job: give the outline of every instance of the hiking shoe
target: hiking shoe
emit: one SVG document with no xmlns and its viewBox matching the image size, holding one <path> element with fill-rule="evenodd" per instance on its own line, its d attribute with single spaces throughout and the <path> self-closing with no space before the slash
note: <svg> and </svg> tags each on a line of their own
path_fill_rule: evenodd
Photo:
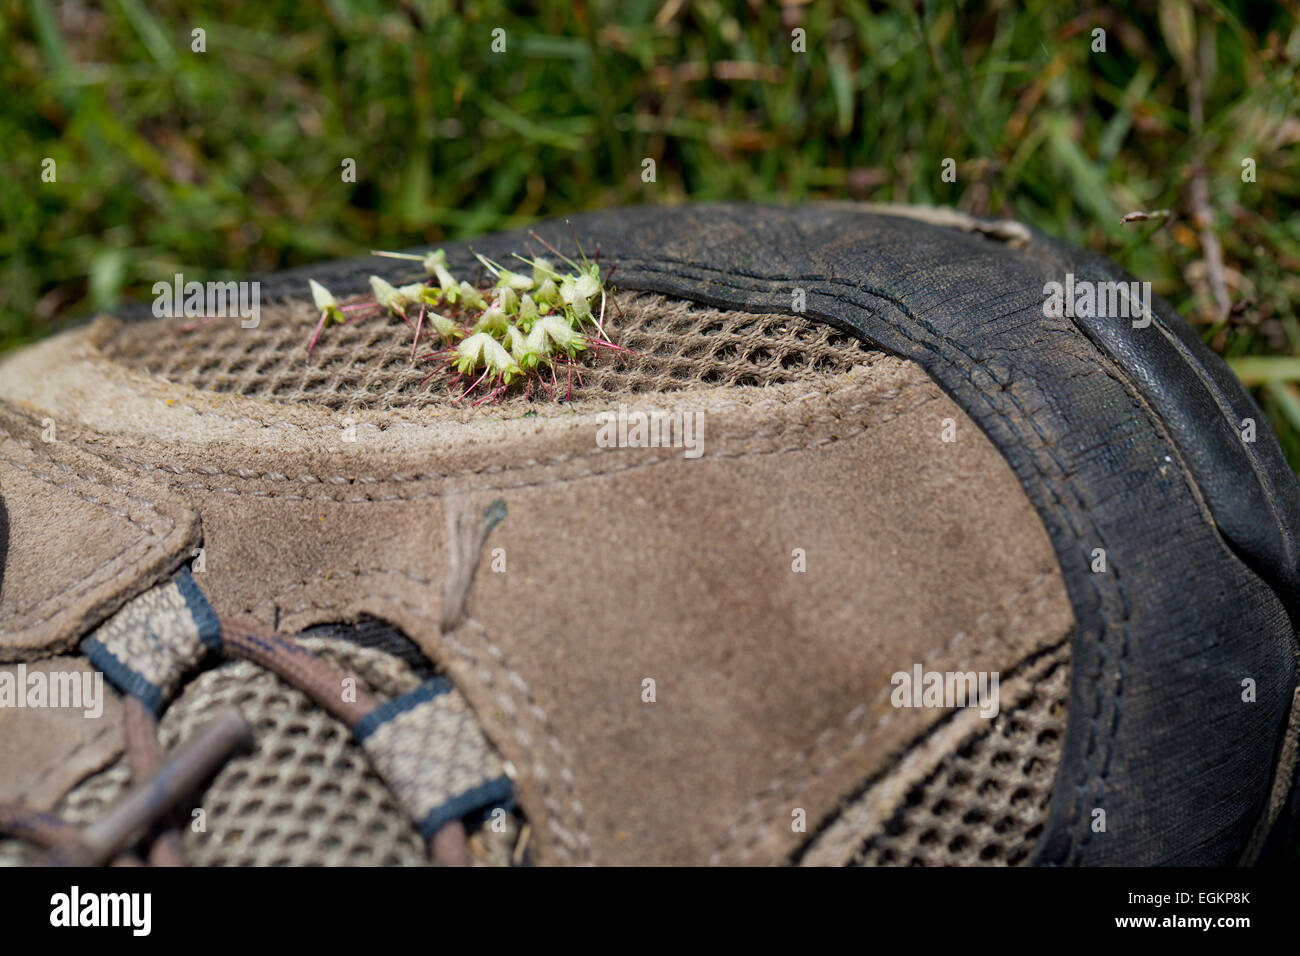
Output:
<svg viewBox="0 0 1300 956">
<path fill-rule="evenodd" d="M 1275 437 L 1239 383 L 1168 305 L 1109 261 L 1019 225 L 917 207 L 702 205 L 606 211 L 408 254 L 321 264 L 218 290 L 160 282 L 156 302 L 19 349 L 0 360 L 0 721 L 0 859 L 214 864 L 1233 864 L 1265 858 L 1294 836 L 1300 494 Z M 180 765 L 185 785 L 154 806 L 122 809 L 130 789 Z"/>
</svg>

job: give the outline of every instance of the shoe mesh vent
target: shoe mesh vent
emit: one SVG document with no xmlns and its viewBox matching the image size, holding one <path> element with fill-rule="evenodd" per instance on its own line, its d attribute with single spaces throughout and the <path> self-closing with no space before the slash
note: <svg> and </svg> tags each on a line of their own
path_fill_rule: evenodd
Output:
<svg viewBox="0 0 1300 956">
<path fill-rule="evenodd" d="M 237 320 L 153 319 L 122 324 L 100 347 L 108 358 L 180 385 L 291 404 L 313 404 L 337 410 L 388 410 L 447 404 L 460 393 L 437 362 L 411 360 L 412 331 L 399 318 L 369 318 L 325 328 L 310 359 L 306 349 L 316 318 L 306 303 L 264 306 L 257 329 L 241 329 Z M 622 314 L 610 304 L 603 324 L 612 341 L 631 353 L 591 349 L 581 355 L 572 383 L 565 372 L 547 384 L 552 399 L 591 398 L 673 391 L 697 385 L 772 385 L 846 371 L 876 354 L 850 335 L 800 317 L 721 311 L 653 294 L 617 293 Z M 519 387 L 501 404 L 516 405 L 548 399 L 546 391 L 534 385 L 526 397 Z M 420 355 L 431 351 L 423 336 Z"/>
</svg>

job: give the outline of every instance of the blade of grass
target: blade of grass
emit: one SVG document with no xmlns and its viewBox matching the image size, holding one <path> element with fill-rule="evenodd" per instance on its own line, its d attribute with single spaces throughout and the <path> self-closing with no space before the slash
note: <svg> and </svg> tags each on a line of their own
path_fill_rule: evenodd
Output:
<svg viewBox="0 0 1300 956">
<path fill-rule="evenodd" d="M 1300 388 L 1293 384 L 1279 381 L 1270 381 L 1265 386 L 1265 390 L 1271 398 L 1275 401 L 1292 428 L 1300 433 Z"/>
<path fill-rule="evenodd" d="M 1300 357 L 1250 355 L 1229 360 L 1230 368 L 1244 384 L 1251 386 L 1272 383 L 1300 382 Z"/>
<path fill-rule="evenodd" d="M 139 0 L 118 0 L 119 6 L 138 34 L 153 58 L 160 65 L 170 70 L 176 66 L 177 58 L 173 43 L 154 17 Z"/>
</svg>

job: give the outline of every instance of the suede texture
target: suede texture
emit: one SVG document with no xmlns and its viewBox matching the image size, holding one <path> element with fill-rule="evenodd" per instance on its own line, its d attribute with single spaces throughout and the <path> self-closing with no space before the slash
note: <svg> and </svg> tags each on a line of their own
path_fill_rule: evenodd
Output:
<svg viewBox="0 0 1300 956">
<path fill-rule="evenodd" d="M 608 401 L 539 407 L 536 418 L 455 410 L 347 416 L 201 392 L 154 381 L 95 358 L 100 325 L 10 359 L 25 399 L 57 403 L 60 413 L 82 415 L 78 446 L 128 476 L 134 494 L 183 497 L 202 517 L 205 569 L 194 577 L 221 614 L 249 614 L 286 631 L 367 614 L 392 620 L 446 668 L 513 769 L 519 798 L 535 829 L 539 860 L 570 863 L 773 863 L 788 860 L 808 835 L 791 824 L 800 810 L 810 830 L 833 815 L 842 796 L 883 770 L 947 712 L 892 707 L 890 676 L 904 670 L 1006 671 L 1069 633 L 1073 616 L 1044 526 L 1009 468 L 975 424 L 913 364 L 887 356 L 818 381 L 754 388 L 700 388 L 628 399 L 633 411 L 703 416 L 701 457 L 687 458 L 682 447 L 601 447 L 596 440 Z M 508 515 L 482 542 L 451 533 L 502 500 Z M 65 396 L 74 376 L 81 391 L 102 397 L 75 406 Z M 643 700 L 646 679 L 654 681 L 655 701 Z"/>
<path fill-rule="evenodd" d="M 102 713 L 88 717 L 86 708 L 54 707 L 0 707 L 0 803 L 17 804 L 31 810 L 48 811 L 77 783 L 113 762 L 123 752 L 123 709 L 120 697 L 106 681 L 101 681 Z M 48 684 L 51 674 L 72 675 L 84 686 L 83 675 L 92 674 L 91 664 L 83 658 L 59 656 L 22 665 L 29 680 L 38 672 Z M 16 682 L 20 665 L 3 665 L 0 670 Z"/>
<path fill-rule="evenodd" d="M 31 660 L 70 647 L 86 632 L 131 598 L 176 568 L 200 539 L 197 515 L 174 497 L 152 487 L 140 488 L 128 476 L 73 447 L 70 419 L 42 419 L 0 404 L 0 491 L 4 522 L 3 563 L 0 581 L 0 660 Z"/>
</svg>

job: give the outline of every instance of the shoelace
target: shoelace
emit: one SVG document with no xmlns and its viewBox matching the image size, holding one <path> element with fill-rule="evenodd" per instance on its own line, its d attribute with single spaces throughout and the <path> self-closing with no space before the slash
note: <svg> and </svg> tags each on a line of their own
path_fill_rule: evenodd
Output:
<svg viewBox="0 0 1300 956">
<path fill-rule="evenodd" d="M 149 865 L 168 866 L 185 865 L 179 835 L 170 816 L 182 799 L 194 795 L 252 734 L 243 716 L 234 708 L 224 711 L 165 757 L 159 742 L 157 717 L 136 697 L 124 694 L 126 755 L 136 786 L 97 821 L 82 829 L 54 815 L 11 805 L 0 805 L 0 833 L 37 844 L 51 851 L 44 862 L 50 865 L 140 865 L 143 861 L 126 850 L 144 834 L 152 832 L 147 858 Z M 228 659 L 245 659 L 275 674 L 352 729 L 380 708 L 377 700 L 358 687 L 352 700 L 344 700 L 338 691 L 347 675 L 287 637 L 252 621 L 220 618 L 222 646 Z M 460 819 L 451 819 L 437 828 L 426 842 L 431 859 L 440 866 L 467 866 L 470 861 L 466 831 Z"/>
</svg>

